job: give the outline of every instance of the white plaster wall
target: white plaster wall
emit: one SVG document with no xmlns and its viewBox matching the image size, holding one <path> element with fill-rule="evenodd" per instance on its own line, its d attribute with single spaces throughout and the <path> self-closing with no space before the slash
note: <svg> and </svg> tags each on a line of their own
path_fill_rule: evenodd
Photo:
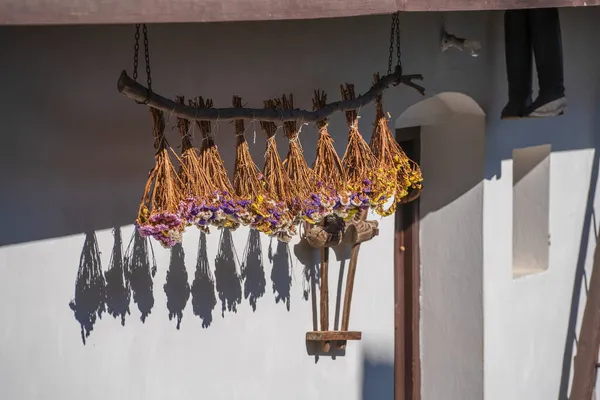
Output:
<svg viewBox="0 0 600 400">
<path fill-rule="evenodd" d="M 485 156 L 485 114 L 473 99 L 463 94 L 446 92 L 422 101 L 408 108 L 396 121 L 396 127 L 421 126 L 421 167 L 428 184 L 420 199 L 421 229 L 421 267 L 422 281 L 421 300 L 422 304 L 421 331 L 422 398 L 427 399 L 451 398 L 456 399 L 479 399 L 483 398 L 483 266 L 483 187 Z"/>
<path fill-rule="evenodd" d="M 428 192 L 424 193 L 421 202 L 422 223 L 421 228 L 422 306 L 422 336 L 423 399 L 479 399 L 483 398 L 483 234 L 483 206 L 484 116 L 473 118 L 457 115 L 458 121 L 422 127 L 423 165 L 424 173 L 428 173 Z M 461 158 L 455 154 L 464 154 Z"/>
<path fill-rule="evenodd" d="M 3 89 L 3 144 L 0 148 L 0 219 L 4 228 L 0 234 L 0 393 L 1 399 L 162 399 L 166 398 L 253 399 L 391 399 L 393 391 L 393 218 L 380 220 L 380 237 L 362 247 L 353 300 L 351 328 L 363 331 L 363 340 L 349 345 L 345 356 L 315 358 L 307 354 L 304 333 L 312 329 L 311 302 L 304 300 L 303 264 L 294 256 L 291 269 L 290 309 L 275 301 L 271 279 L 272 270 L 283 267 L 268 261 L 268 241 L 262 237 L 266 290 L 253 313 L 247 299 L 221 318 L 219 302 L 211 325 L 203 330 L 188 301 L 179 332 L 168 316 L 164 286 L 170 253 L 157 248 L 158 270 L 154 282 L 155 306 L 144 324 L 134 303 L 124 326 L 106 314 L 96 324 L 85 346 L 81 342 L 79 326 L 68 306 L 72 296 L 85 231 L 96 230 L 105 271 L 113 244 L 110 228 L 122 226 L 124 241 L 128 241 L 136 207 L 153 156 L 149 118 L 144 108 L 116 93 L 115 82 L 122 68 L 130 68 L 133 28 L 122 26 L 2 28 L 0 34 L 3 61 L 0 66 L 0 85 Z M 264 98 L 292 92 L 299 107 L 310 107 L 313 88 L 325 88 L 331 100 L 338 98 L 339 82 L 355 82 L 360 93 L 370 86 L 373 72 L 387 69 L 388 17 L 243 24 L 165 25 L 150 27 L 154 89 L 160 93 L 209 96 L 220 106 L 229 106 L 232 94 L 239 94 L 251 105 L 261 105 Z M 483 95 L 484 59 L 466 59 L 459 54 L 441 55 L 438 51 L 438 15 L 420 14 L 402 18 L 405 71 L 424 73 L 432 91 L 456 88 L 480 99 Z M 394 118 L 420 98 L 414 91 L 399 87 L 385 96 L 386 106 Z M 230 124 L 220 124 L 218 139 L 224 160 L 231 169 L 233 161 L 233 135 Z M 194 275 L 198 233 L 187 233 L 183 241 L 189 283 Z M 460 14 L 455 21 L 473 35 L 485 35 L 485 26 L 475 14 Z M 347 131 L 343 115 L 336 115 L 330 126 L 339 153 L 343 152 Z M 302 140 L 308 160 L 314 159 L 314 128 L 305 126 Z M 361 129 L 368 139 L 374 114 L 372 107 L 361 110 Z M 243 229 L 233 234 L 237 255 L 241 260 L 249 231 Z M 265 141 L 259 131 L 251 150 L 260 164 Z M 213 271 L 218 235 L 208 238 L 208 257 Z M 332 262 L 330 292 L 335 293 L 340 261 Z M 439 377 L 424 371 L 427 380 L 434 383 Z"/>
<path fill-rule="evenodd" d="M 589 270 L 595 244 L 594 227 L 598 222 L 592 215 L 600 203 L 596 194 L 598 161 L 596 153 L 599 126 L 598 99 L 600 58 L 593 49 L 599 31 L 597 20 L 600 8 L 561 10 L 566 89 L 569 100 L 569 110 L 564 117 L 540 120 L 501 121 L 496 118 L 504 105 L 506 86 L 503 57 L 491 60 L 492 75 L 488 89 L 500 95 L 489 100 L 486 147 L 486 179 L 484 189 L 484 236 L 485 398 L 490 400 L 519 399 L 567 399 L 575 337 L 578 333 L 586 289 L 585 277 Z M 511 154 L 514 148 L 551 144 L 553 152 L 550 157 L 550 232 L 549 265 L 547 271 L 518 279 L 512 278 L 512 165 Z M 504 50 L 502 20 L 498 12 L 490 24 L 488 49 L 502 55 Z"/>
<path fill-rule="evenodd" d="M 246 299 L 222 318 L 217 304 L 212 325 L 204 330 L 187 303 L 180 331 L 168 317 L 163 287 L 170 254 L 158 248 L 158 270 L 154 283 L 155 308 L 144 324 L 133 301 L 125 327 L 107 315 L 97 322 L 85 346 L 81 343 L 79 326 L 67 304 L 71 300 L 85 231 L 96 230 L 105 270 L 112 245 L 111 227 L 120 226 L 127 241 L 142 187 L 153 159 L 147 111 L 116 93 L 115 83 L 121 69 L 130 68 L 132 28 L 124 26 L 0 28 L 3 143 L 0 147 L 0 224 L 0 330 L 0 399 L 161 399 L 165 398 L 280 399 L 392 399 L 393 343 L 393 220 L 381 220 L 381 236 L 363 247 L 354 295 L 351 328 L 363 330 L 363 341 L 350 344 L 345 356 L 333 358 L 307 356 L 303 334 L 312 328 L 311 303 L 304 300 L 303 264 L 293 256 L 289 311 L 273 294 L 267 239 L 263 238 L 266 290 L 254 313 Z M 506 89 L 500 13 L 452 13 L 445 21 L 456 35 L 481 39 L 485 51 L 475 60 L 457 52 L 442 54 L 438 51 L 440 14 L 432 13 L 401 15 L 405 72 L 424 73 L 429 95 L 453 90 L 471 96 L 487 113 L 483 232 L 484 338 L 484 393 L 486 399 L 545 399 L 558 397 L 568 323 L 589 182 L 595 131 L 598 59 L 594 52 L 598 8 L 563 12 L 566 75 L 571 109 L 565 117 L 548 121 L 498 122 Z M 207 95 L 225 107 L 237 93 L 254 106 L 266 98 L 293 91 L 298 106 L 309 107 L 313 87 L 325 89 L 333 100 L 341 82 L 355 82 L 360 92 L 369 86 L 372 73 L 386 68 L 389 27 L 387 16 L 333 20 L 257 23 L 151 26 L 154 89 L 164 94 Z M 552 141 L 551 222 L 552 245 L 548 272 L 515 282 L 511 278 L 510 154 L 514 146 L 541 144 Z M 473 338 L 470 324 L 462 336 L 454 324 L 452 333 L 457 341 L 439 342 L 440 364 L 423 369 L 424 400 L 437 400 L 442 387 L 452 389 L 445 399 L 479 399 L 482 373 L 450 364 L 458 339 Z M 432 269 L 423 278 L 423 297 L 445 277 L 463 286 L 430 292 L 432 303 L 423 303 L 423 329 L 436 325 L 435 313 L 465 318 L 477 312 L 476 305 L 466 310 L 450 299 L 468 283 Z M 466 210 L 466 205 L 477 201 L 478 189 L 471 189 L 423 219 L 422 242 L 457 244 L 449 238 L 445 222 L 451 210 Z M 405 87 L 388 92 L 385 102 L 394 119 L 421 97 Z M 445 268 L 467 257 L 471 269 L 479 251 L 475 245 L 471 253 L 433 251 L 422 256 Z M 189 281 L 193 280 L 198 235 L 187 233 L 184 245 Z M 233 163 L 231 126 L 220 124 L 219 144 L 228 167 Z M 330 122 L 339 153 L 344 150 L 346 130 L 342 114 Z M 306 126 L 303 142 L 308 159 L 314 158 L 314 129 Z M 233 235 L 238 258 L 242 258 L 248 232 L 243 229 Z M 374 110 L 362 109 L 361 129 L 368 138 Z M 217 235 L 208 238 L 208 258 L 214 270 Z M 260 131 L 251 151 L 259 161 L 264 144 Z M 339 262 L 334 262 L 330 280 L 334 292 Z M 462 342 L 467 350 L 478 346 Z M 463 388 L 472 398 L 458 393 Z"/>
</svg>

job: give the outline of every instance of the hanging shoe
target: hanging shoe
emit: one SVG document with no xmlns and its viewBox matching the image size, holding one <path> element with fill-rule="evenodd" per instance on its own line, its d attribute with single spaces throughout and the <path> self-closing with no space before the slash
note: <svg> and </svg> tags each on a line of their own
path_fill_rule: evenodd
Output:
<svg viewBox="0 0 600 400">
<path fill-rule="evenodd" d="M 522 118 L 526 116 L 529 110 L 530 105 L 532 104 L 532 100 L 531 96 L 527 96 L 526 100 L 520 100 L 510 99 L 506 105 L 503 109 L 501 113 L 501 119 L 517 119 Z"/>
<path fill-rule="evenodd" d="M 522 118 L 531 102 L 533 67 L 533 56 L 530 33 L 528 10 L 507 10 L 504 14 L 505 56 L 508 87 L 508 95 L 509 101 L 502 111 L 501 116 L 502 119 L 511 119 Z"/>
<path fill-rule="evenodd" d="M 566 112 L 567 108 L 567 100 L 566 96 L 562 95 L 562 96 L 545 97 L 539 96 L 529 107 L 526 115 L 529 117 L 539 118 L 542 117 L 550 117 L 562 115 Z"/>
<path fill-rule="evenodd" d="M 539 90 L 539 96 L 528 109 L 526 115 L 530 117 L 549 117 L 563 115 L 567 107 L 563 77 L 563 64 L 562 41 L 558 8 L 528 9 L 530 33 L 535 61 L 538 74 Z"/>
</svg>

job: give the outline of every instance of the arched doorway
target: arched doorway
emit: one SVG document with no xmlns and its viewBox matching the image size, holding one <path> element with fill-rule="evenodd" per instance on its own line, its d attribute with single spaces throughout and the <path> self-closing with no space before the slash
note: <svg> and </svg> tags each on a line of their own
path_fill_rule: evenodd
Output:
<svg viewBox="0 0 600 400">
<path fill-rule="evenodd" d="M 475 101 L 465 94 L 447 92 L 424 100 L 408 108 L 396 121 L 397 138 L 409 156 L 419 160 L 425 181 L 423 193 L 418 201 L 405 205 L 398 210 L 396 218 L 396 355 L 396 399 L 437 399 L 462 400 L 468 398 L 483 398 L 483 187 L 485 156 L 485 113 Z"/>
</svg>

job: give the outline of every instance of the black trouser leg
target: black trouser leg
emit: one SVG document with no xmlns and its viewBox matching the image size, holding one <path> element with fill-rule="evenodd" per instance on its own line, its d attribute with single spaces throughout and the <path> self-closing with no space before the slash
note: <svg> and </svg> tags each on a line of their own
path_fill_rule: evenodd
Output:
<svg viewBox="0 0 600 400">
<path fill-rule="evenodd" d="M 557 8 L 547 8 L 545 9 L 535 9 L 529 10 L 529 23 L 530 33 L 538 76 L 539 88 L 539 94 L 538 99 L 545 102 L 555 100 L 564 96 L 565 92 L 563 76 L 563 62 L 561 32 L 560 26 L 559 13 Z"/>
<path fill-rule="evenodd" d="M 505 39 L 505 52 L 508 87 L 509 102 L 502 112 L 502 117 L 506 118 L 522 116 L 525 109 L 531 102 L 532 82 L 532 61 L 533 57 L 531 43 L 528 14 L 528 10 L 510 10 L 505 12 L 504 17 Z"/>
</svg>

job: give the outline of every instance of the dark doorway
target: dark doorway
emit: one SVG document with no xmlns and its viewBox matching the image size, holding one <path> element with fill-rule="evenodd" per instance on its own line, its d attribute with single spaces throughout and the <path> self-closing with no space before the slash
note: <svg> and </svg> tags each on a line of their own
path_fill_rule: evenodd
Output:
<svg viewBox="0 0 600 400">
<path fill-rule="evenodd" d="M 395 400 L 420 400 L 421 396 L 420 345 L 420 304 L 419 297 L 420 293 L 419 228 L 419 198 L 409 203 L 399 206 L 395 216 L 394 269 L 395 317 L 394 397 Z M 420 163 L 420 127 L 411 127 L 396 130 L 396 138 L 409 158 Z"/>
</svg>

